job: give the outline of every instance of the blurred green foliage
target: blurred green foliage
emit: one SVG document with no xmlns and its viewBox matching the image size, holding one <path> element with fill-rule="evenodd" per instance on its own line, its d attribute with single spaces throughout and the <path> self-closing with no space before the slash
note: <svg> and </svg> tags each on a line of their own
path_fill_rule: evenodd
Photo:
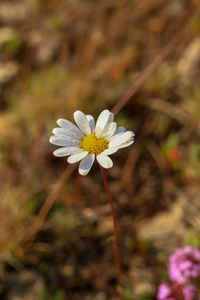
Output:
<svg viewBox="0 0 200 300">
<path fill-rule="evenodd" d="M 24 42 L 22 36 L 17 32 L 16 32 L 9 38 L 11 39 L 9 39 L 3 43 L 2 48 L 9 53 L 9 54 L 14 55 L 18 53 L 19 53 L 23 46 Z"/>
</svg>

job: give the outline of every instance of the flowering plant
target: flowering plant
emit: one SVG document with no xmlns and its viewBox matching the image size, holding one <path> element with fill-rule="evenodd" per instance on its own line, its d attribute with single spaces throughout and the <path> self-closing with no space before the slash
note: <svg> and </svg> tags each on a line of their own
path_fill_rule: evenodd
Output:
<svg viewBox="0 0 200 300">
<path fill-rule="evenodd" d="M 58 157 L 68 156 L 67 163 L 75 163 L 80 161 L 79 168 L 79 175 L 87 175 L 91 168 L 96 157 L 102 174 L 111 209 L 113 222 L 114 240 L 114 248 L 115 260 L 118 276 L 118 282 L 121 286 L 121 275 L 117 237 L 117 227 L 114 207 L 112 197 L 108 185 L 105 173 L 103 168 L 107 169 L 112 167 L 113 163 L 109 156 L 117 151 L 130 145 L 134 142 L 134 132 L 128 131 L 122 126 L 117 126 L 116 122 L 114 122 L 114 114 L 106 109 L 101 112 L 97 120 L 96 125 L 94 119 L 91 115 L 86 115 L 79 110 L 74 112 L 74 119 L 77 125 L 77 126 L 65 119 L 58 119 L 57 123 L 60 127 L 52 129 L 53 136 L 50 137 L 50 143 L 62 147 L 54 151 L 54 155 Z"/>
<path fill-rule="evenodd" d="M 157 294 L 157 300 L 177 300 L 181 299 L 188 300 L 196 300 L 196 299 L 200 300 L 200 293 L 198 294 L 198 288 L 195 284 L 194 279 L 198 280 L 200 277 L 200 250 L 189 246 L 186 246 L 182 248 L 177 248 L 174 252 L 169 258 L 169 266 L 168 270 L 170 279 L 171 279 L 171 283 L 169 284 L 164 283 L 159 286 Z"/>
<path fill-rule="evenodd" d="M 86 115 L 79 110 L 74 112 L 74 119 L 77 125 L 77 126 L 65 119 L 58 119 L 57 124 L 61 127 L 55 128 L 52 131 L 54 135 L 50 137 L 50 143 L 62 147 L 54 151 L 54 155 L 58 157 L 69 156 L 67 160 L 70 163 L 75 163 L 80 161 L 79 168 L 79 175 L 87 175 L 93 164 L 95 157 L 100 165 L 104 168 L 112 168 L 113 163 L 109 156 L 110 155 L 116 152 L 120 149 L 131 145 L 134 141 L 134 134 L 132 131 L 128 131 L 122 126 L 117 127 L 117 125 L 114 121 L 114 114 L 107 110 L 102 111 L 97 120 L 96 125 L 94 119 L 91 115 Z"/>
</svg>

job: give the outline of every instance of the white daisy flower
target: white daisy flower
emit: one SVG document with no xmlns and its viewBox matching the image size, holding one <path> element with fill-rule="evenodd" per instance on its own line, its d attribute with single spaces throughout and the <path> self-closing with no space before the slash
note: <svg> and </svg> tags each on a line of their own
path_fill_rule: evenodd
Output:
<svg viewBox="0 0 200 300">
<path fill-rule="evenodd" d="M 112 168 L 113 163 L 109 156 L 120 149 L 131 145 L 134 141 L 134 132 L 128 131 L 122 126 L 117 127 L 116 122 L 113 122 L 115 115 L 108 110 L 103 110 L 98 118 L 95 126 L 94 118 L 90 115 L 86 115 L 80 111 L 75 111 L 74 115 L 74 119 L 77 125 L 77 126 L 65 119 L 58 119 L 57 124 L 61 127 L 54 128 L 52 132 L 54 135 L 50 137 L 50 143 L 61 147 L 53 152 L 54 155 L 58 157 L 69 156 L 67 160 L 70 163 L 75 163 L 80 161 L 79 168 L 79 175 L 87 175 L 91 168 L 95 159 L 95 155 L 99 164 L 104 168 Z"/>
</svg>

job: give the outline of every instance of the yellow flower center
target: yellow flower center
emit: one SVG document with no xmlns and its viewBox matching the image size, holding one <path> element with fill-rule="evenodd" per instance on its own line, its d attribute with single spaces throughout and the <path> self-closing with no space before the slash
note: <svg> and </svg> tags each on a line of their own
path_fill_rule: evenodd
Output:
<svg viewBox="0 0 200 300">
<path fill-rule="evenodd" d="M 104 151 L 104 150 L 108 148 L 108 146 L 109 142 L 107 140 L 103 139 L 99 139 L 94 135 L 96 134 L 88 134 L 90 135 L 86 135 L 81 142 L 81 146 L 83 150 L 87 151 L 92 154 L 96 154 L 97 155 Z"/>
</svg>

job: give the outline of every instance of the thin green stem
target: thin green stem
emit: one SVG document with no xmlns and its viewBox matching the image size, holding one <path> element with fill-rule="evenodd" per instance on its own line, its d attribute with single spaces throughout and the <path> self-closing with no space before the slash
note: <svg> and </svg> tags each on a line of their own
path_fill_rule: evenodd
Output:
<svg viewBox="0 0 200 300">
<path fill-rule="evenodd" d="M 121 287 L 121 269 L 119 257 L 118 243 L 117 234 L 117 224 L 116 220 L 115 211 L 111 194 L 109 190 L 108 184 L 105 172 L 102 166 L 99 163 L 99 165 L 103 179 L 105 188 L 107 193 L 110 204 L 112 215 L 113 224 L 114 238 L 114 248 L 115 262 L 117 271 L 118 279 L 118 283 Z"/>
</svg>

